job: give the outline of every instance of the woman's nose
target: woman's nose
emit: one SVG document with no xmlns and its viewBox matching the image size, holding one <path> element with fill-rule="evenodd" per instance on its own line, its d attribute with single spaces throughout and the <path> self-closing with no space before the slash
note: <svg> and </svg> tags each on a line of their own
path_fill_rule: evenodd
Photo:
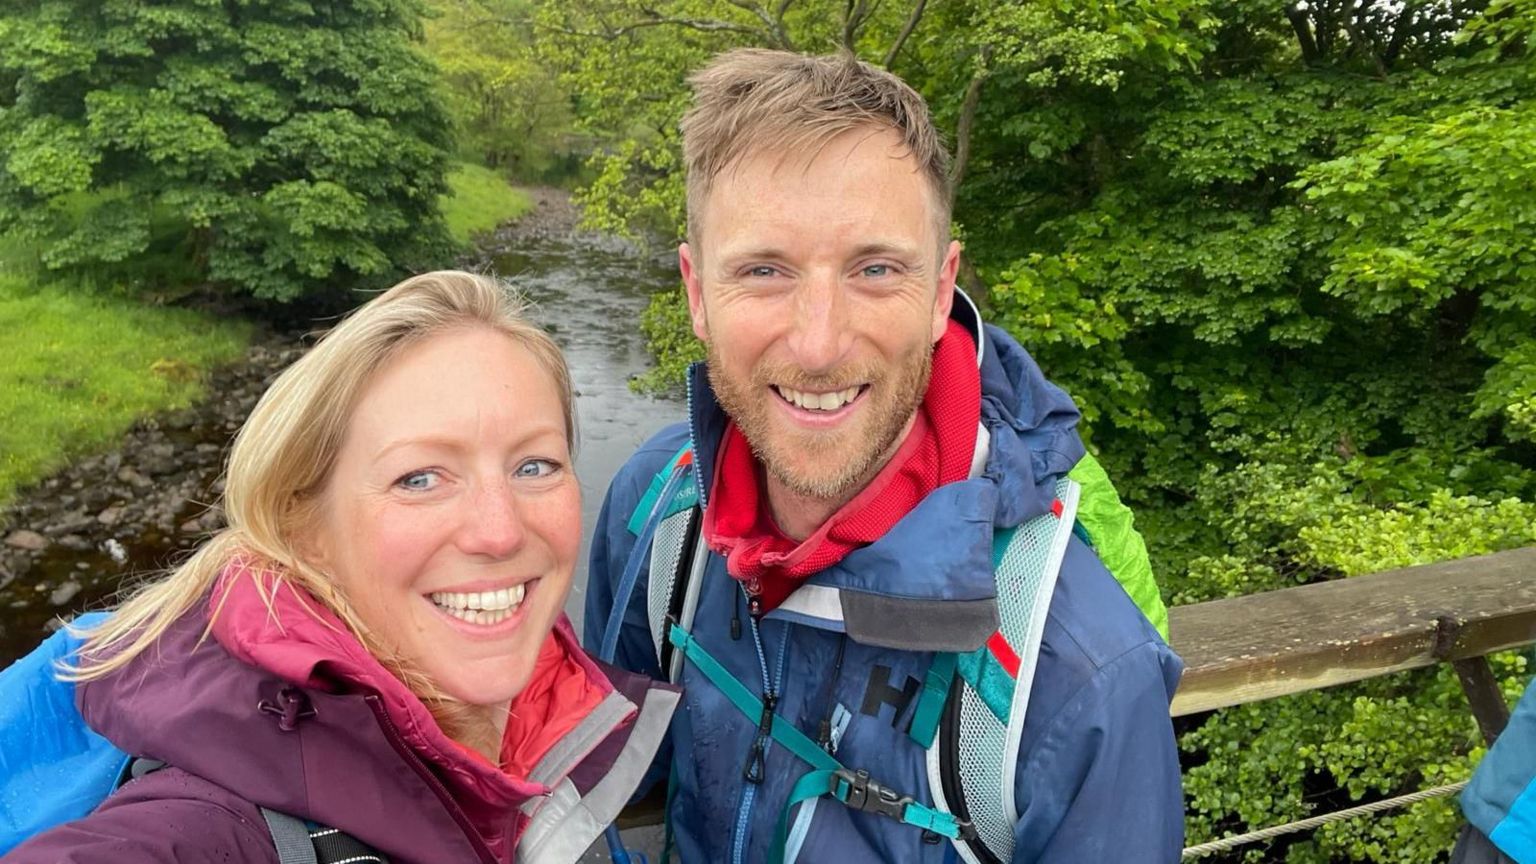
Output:
<svg viewBox="0 0 1536 864">
<path fill-rule="evenodd" d="M 465 553 L 496 558 L 509 557 L 523 545 L 526 533 L 520 510 L 521 504 L 510 483 L 504 478 L 480 484 L 476 494 L 470 497 L 463 519 L 460 546 Z"/>
</svg>

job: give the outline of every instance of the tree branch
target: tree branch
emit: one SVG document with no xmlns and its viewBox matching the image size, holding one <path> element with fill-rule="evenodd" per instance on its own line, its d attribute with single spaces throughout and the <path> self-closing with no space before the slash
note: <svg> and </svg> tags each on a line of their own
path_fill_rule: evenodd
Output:
<svg viewBox="0 0 1536 864">
<path fill-rule="evenodd" d="M 536 28 L 574 36 L 612 41 L 627 35 L 637 30 L 661 26 L 674 26 L 704 32 L 734 32 L 749 35 L 760 39 L 771 38 L 771 34 L 758 29 L 711 19 L 693 19 L 659 17 L 633 22 L 616 27 L 606 26 L 602 32 L 586 31 L 546 24 L 534 23 Z"/>
<path fill-rule="evenodd" d="M 1285 15 L 1290 22 L 1296 34 L 1301 50 L 1304 63 L 1308 66 L 1316 65 L 1321 58 L 1317 43 L 1314 38 L 1310 22 L 1307 15 L 1294 5 L 1290 5 L 1285 8 Z"/>
<path fill-rule="evenodd" d="M 783 2 L 777 15 L 771 17 L 765 8 L 750 0 L 726 0 L 730 5 L 748 12 L 763 22 L 768 31 L 774 38 L 770 41 L 774 46 L 788 50 L 795 50 L 783 26 L 783 10 L 788 6 L 790 2 Z"/>
<path fill-rule="evenodd" d="M 971 136 L 983 84 L 989 78 L 991 73 L 987 62 L 990 56 L 990 45 L 984 45 L 981 49 L 978 67 L 969 84 L 963 98 L 961 111 L 957 126 L 956 139 L 956 155 L 951 171 L 951 188 L 958 190 L 968 168 L 971 150 Z"/>
<path fill-rule="evenodd" d="M 1395 64 L 1407 42 L 1408 38 L 1419 30 L 1418 14 L 1424 5 L 1420 2 L 1410 2 L 1405 5 L 1394 22 L 1392 35 L 1382 58 L 1385 64 L 1389 67 Z"/>
<path fill-rule="evenodd" d="M 924 13 L 927 0 L 918 0 L 902 29 L 884 57 L 882 64 L 886 69 L 890 69 L 907 40 L 916 28 Z"/>
<path fill-rule="evenodd" d="M 1344 25 L 1351 38 L 1353 45 L 1368 55 L 1377 73 L 1378 79 L 1385 80 L 1388 76 L 1388 71 L 1380 53 L 1377 49 L 1377 43 L 1373 35 L 1362 26 L 1370 6 L 1362 2 L 1357 6 L 1347 9 L 1344 18 Z"/>
</svg>

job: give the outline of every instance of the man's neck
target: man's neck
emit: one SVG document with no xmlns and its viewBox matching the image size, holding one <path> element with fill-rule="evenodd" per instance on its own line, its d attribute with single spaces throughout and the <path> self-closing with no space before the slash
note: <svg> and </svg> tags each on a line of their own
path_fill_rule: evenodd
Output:
<svg viewBox="0 0 1536 864">
<path fill-rule="evenodd" d="M 864 490 L 875 477 L 887 466 L 911 433 L 916 417 L 915 411 L 896 439 L 867 470 L 840 495 L 826 498 L 803 494 L 795 491 L 778 479 L 771 470 L 766 472 L 764 488 L 769 511 L 780 531 L 792 540 L 802 542 L 813 534 L 840 509 Z"/>
</svg>

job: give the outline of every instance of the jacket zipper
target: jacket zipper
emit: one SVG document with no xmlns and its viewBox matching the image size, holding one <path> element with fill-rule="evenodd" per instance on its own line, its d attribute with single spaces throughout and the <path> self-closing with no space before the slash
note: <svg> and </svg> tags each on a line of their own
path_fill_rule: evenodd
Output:
<svg viewBox="0 0 1536 864">
<path fill-rule="evenodd" d="M 371 694 L 364 697 L 393 748 L 431 788 L 445 808 L 467 837 L 478 856 L 486 864 L 499 864 L 498 860 L 482 840 L 469 818 L 454 800 L 446 787 L 403 739 L 377 694 Z"/>
<path fill-rule="evenodd" d="M 694 456 L 693 477 L 698 499 L 698 506 L 701 513 L 705 508 L 707 503 L 705 486 L 703 476 L 703 469 L 698 446 L 697 424 L 694 399 L 694 370 L 690 367 L 687 376 L 686 396 L 687 404 L 689 435 L 689 442 Z"/>
<path fill-rule="evenodd" d="M 770 679 L 758 618 L 755 614 L 749 620 L 763 681 L 763 711 L 743 775 L 746 782 L 738 815 L 732 859 L 733 864 L 743 864 L 750 818 L 757 790 L 765 775 L 766 752 L 771 743 L 771 725 L 782 679 L 789 638 L 787 627 L 779 647 L 774 675 Z"/>
</svg>

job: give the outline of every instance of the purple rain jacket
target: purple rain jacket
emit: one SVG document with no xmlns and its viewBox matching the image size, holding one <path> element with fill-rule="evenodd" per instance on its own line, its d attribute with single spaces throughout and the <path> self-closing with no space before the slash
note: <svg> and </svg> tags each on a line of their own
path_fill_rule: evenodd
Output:
<svg viewBox="0 0 1536 864">
<path fill-rule="evenodd" d="M 164 761 L 171 766 L 127 783 L 87 817 L 39 834 L 4 857 L 5 864 L 204 864 L 277 864 L 278 857 L 258 805 L 345 831 L 398 864 L 576 862 L 625 804 L 650 763 L 679 698 L 677 692 L 643 677 L 599 665 L 583 654 L 563 616 L 550 638 L 603 695 L 581 718 L 557 718 L 572 728 L 544 751 L 525 777 L 513 778 L 448 741 L 417 699 L 414 710 L 401 710 L 402 697 L 413 699 L 344 629 L 278 627 L 268 615 L 230 614 L 246 591 L 232 591 L 211 638 L 203 638 L 206 620 L 202 605 L 181 619 L 150 649 L 115 674 L 77 687 L 79 708 L 87 723 L 125 752 Z M 304 619 L 279 591 L 278 612 L 285 623 Z M 294 634 L 306 630 L 332 645 L 320 651 Z M 359 677 L 356 666 L 370 662 L 377 668 Z"/>
</svg>

